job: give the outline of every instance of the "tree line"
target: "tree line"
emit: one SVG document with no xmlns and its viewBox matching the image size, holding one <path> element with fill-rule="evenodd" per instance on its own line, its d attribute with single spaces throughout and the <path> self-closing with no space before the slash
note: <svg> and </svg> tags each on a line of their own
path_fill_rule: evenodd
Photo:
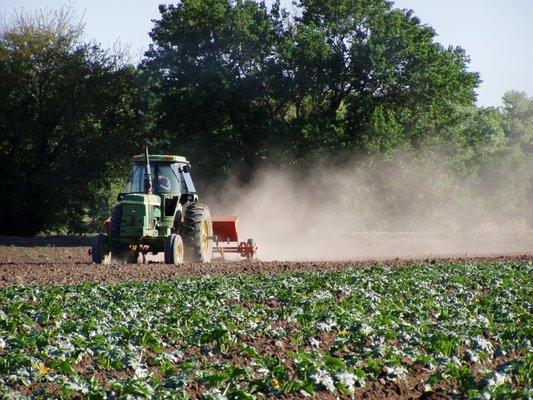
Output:
<svg viewBox="0 0 533 400">
<path fill-rule="evenodd" d="M 496 171 L 503 177 L 532 174 L 533 100 L 520 92 L 508 92 L 503 99 L 504 107 L 476 107 L 476 89 L 481 81 L 478 74 L 469 70 L 469 58 L 460 47 L 444 47 L 435 40 L 436 32 L 418 19 L 411 10 L 398 10 L 387 0 L 298 0 L 296 16 L 283 9 L 278 1 L 271 6 L 251 0 L 183 0 L 174 5 L 159 5 L 160 15 L 149 34 L 152 41 L 141 62 L 133 66 L 125 53 L 83 40 L 83 26 L 69 9 L 15 15 L 0 31 L 0 234 L 29 235 L 50 232 L 80 233 L 98 230 L 129 170 L 129 159 L 148 139 L 154 151 L 181 154 L 191 160 L 200 188 L 234 177 L 246 185 L 259 167 L 270 164 L 302 171 L 320 161 L 338 165 L 360 159 L 366 161 L 401 150 L 416 155 L 437 152 L 457 172 L 476 176 L 481 183 L 487 170 Z M 532 188 L 521 181 L 504 189 L 515 194 L 516 207 L 531 205 Z"/>
</svg>

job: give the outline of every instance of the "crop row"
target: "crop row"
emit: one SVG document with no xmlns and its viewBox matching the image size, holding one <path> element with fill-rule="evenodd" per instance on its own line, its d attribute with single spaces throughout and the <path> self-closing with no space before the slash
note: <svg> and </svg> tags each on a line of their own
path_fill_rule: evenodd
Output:
<svg viewBox="0 0 533 400">
<path fill-rule="evenodd" d="M 244 399 L 292 394 L 303 396 L 330 392 L 338 396 L 355 397 L 371 385 L 407 387 L 424 392 L 441 391 L 461 393 L 473 398 L 523 398 L 531 396 L 533 369 L 532 264 L 514 263 L 439 265 L 417 265 L 392 269 L 378 267 L 319 273 L 304 273 L 273 276 L 183 277 L 165 281 L 86 284 L 75 286 L 16 286 L 0 289 L 0 398 L 47 397 L 122 398 L 126 397 Z"/>
</svg>

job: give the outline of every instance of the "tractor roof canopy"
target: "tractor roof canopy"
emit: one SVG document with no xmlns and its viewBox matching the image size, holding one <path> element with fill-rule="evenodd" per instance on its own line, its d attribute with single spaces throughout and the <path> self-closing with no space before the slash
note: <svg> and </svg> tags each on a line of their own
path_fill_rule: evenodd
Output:
<svg viewBox="0 0 533 400">
<path fill-rule="evenodd" d="M 185 157 L 181 156 L 171 155 L 149 155 L 149 158 L 150 162 L 173 162 L 188 163 L 188 162 Z M 143 155 L 136 155 L 132 157 L 132 162 L 145 162 L 145 156 Z"/>
</svg>

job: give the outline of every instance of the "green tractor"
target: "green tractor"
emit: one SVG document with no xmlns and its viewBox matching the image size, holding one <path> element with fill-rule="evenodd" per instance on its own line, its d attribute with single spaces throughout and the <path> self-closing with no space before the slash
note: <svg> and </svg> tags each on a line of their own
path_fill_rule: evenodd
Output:
<svg viewBox="0 0 533 400">
<path fill-rule="evenodd" d="M 140 254 L 145 262 L 147 253 L 157 254 L 164 251 L 164 263 L 178 265 L 184 262 L 209 262 L 216 253 L 223 259 L 225 254 L 236 254 L 249 259 L 256 255 L 257 249 L 253 238 L 239 243 L 238 228 L 238 216 L 228 216 L 212 219 L 208 206 L 198 202 L 198 196 L 190 174 L 191 166 L 185 157 L 166 155 L 148 155 L 148 147 L 145 147 L 145 154 L 134 156 L 132 160 L 133 167 L 125 191 L 118 195 L 118 204 L 114 207 L 110 217 L 104 224 L 104 232 L 95 237 L 89 253 L 94 263 L 107 264 L 113 261 L 136 263 Z"/>
<path fill-rule="evenodd" d="M 190 164 L 184 157 L 171 155 L 149 155 L 147 146 L 144 155 L 134 156 L 132 160 L 132 171 L 124 192 L 118 195 L 118 203 L 114 208 L 110 218 L 104 223 L 104 231 L 93 239 L 92 247 L 89 252 L 94 263 L 107 264 L 113 261 L 136 263 L 140 254 L 146 262 L 146 254 L 164 252 L 164 263 L 178 265 L 184 262 L 210 262 L 214 253 L 218 253 L 223 257 L 225 253 L 232 252 L 251 259 L 257 250 L 252 238 L 235 246 L 221 247 L 220 241 L 238 241 L 237 230 L 237 217 L 226 217 L 213 221 L 208 206 L 198 202 L 198 196 L 190 174 Z M 217 231 L 213 233 L 214 225 Z"/>
</svg>

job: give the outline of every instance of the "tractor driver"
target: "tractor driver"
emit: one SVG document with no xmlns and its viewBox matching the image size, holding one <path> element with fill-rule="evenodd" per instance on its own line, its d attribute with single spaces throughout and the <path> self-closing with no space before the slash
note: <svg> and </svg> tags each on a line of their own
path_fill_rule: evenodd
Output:
<svg viewBox="0 0 533 400">
<path fill-rule="evenodd" d="M 167 192 L 171 190 L 171 184 L 170 180 L 166 177 L 162 175 L 159 175 L 158 178 L 158 185 L 159 191 Z"/>
</svg>

